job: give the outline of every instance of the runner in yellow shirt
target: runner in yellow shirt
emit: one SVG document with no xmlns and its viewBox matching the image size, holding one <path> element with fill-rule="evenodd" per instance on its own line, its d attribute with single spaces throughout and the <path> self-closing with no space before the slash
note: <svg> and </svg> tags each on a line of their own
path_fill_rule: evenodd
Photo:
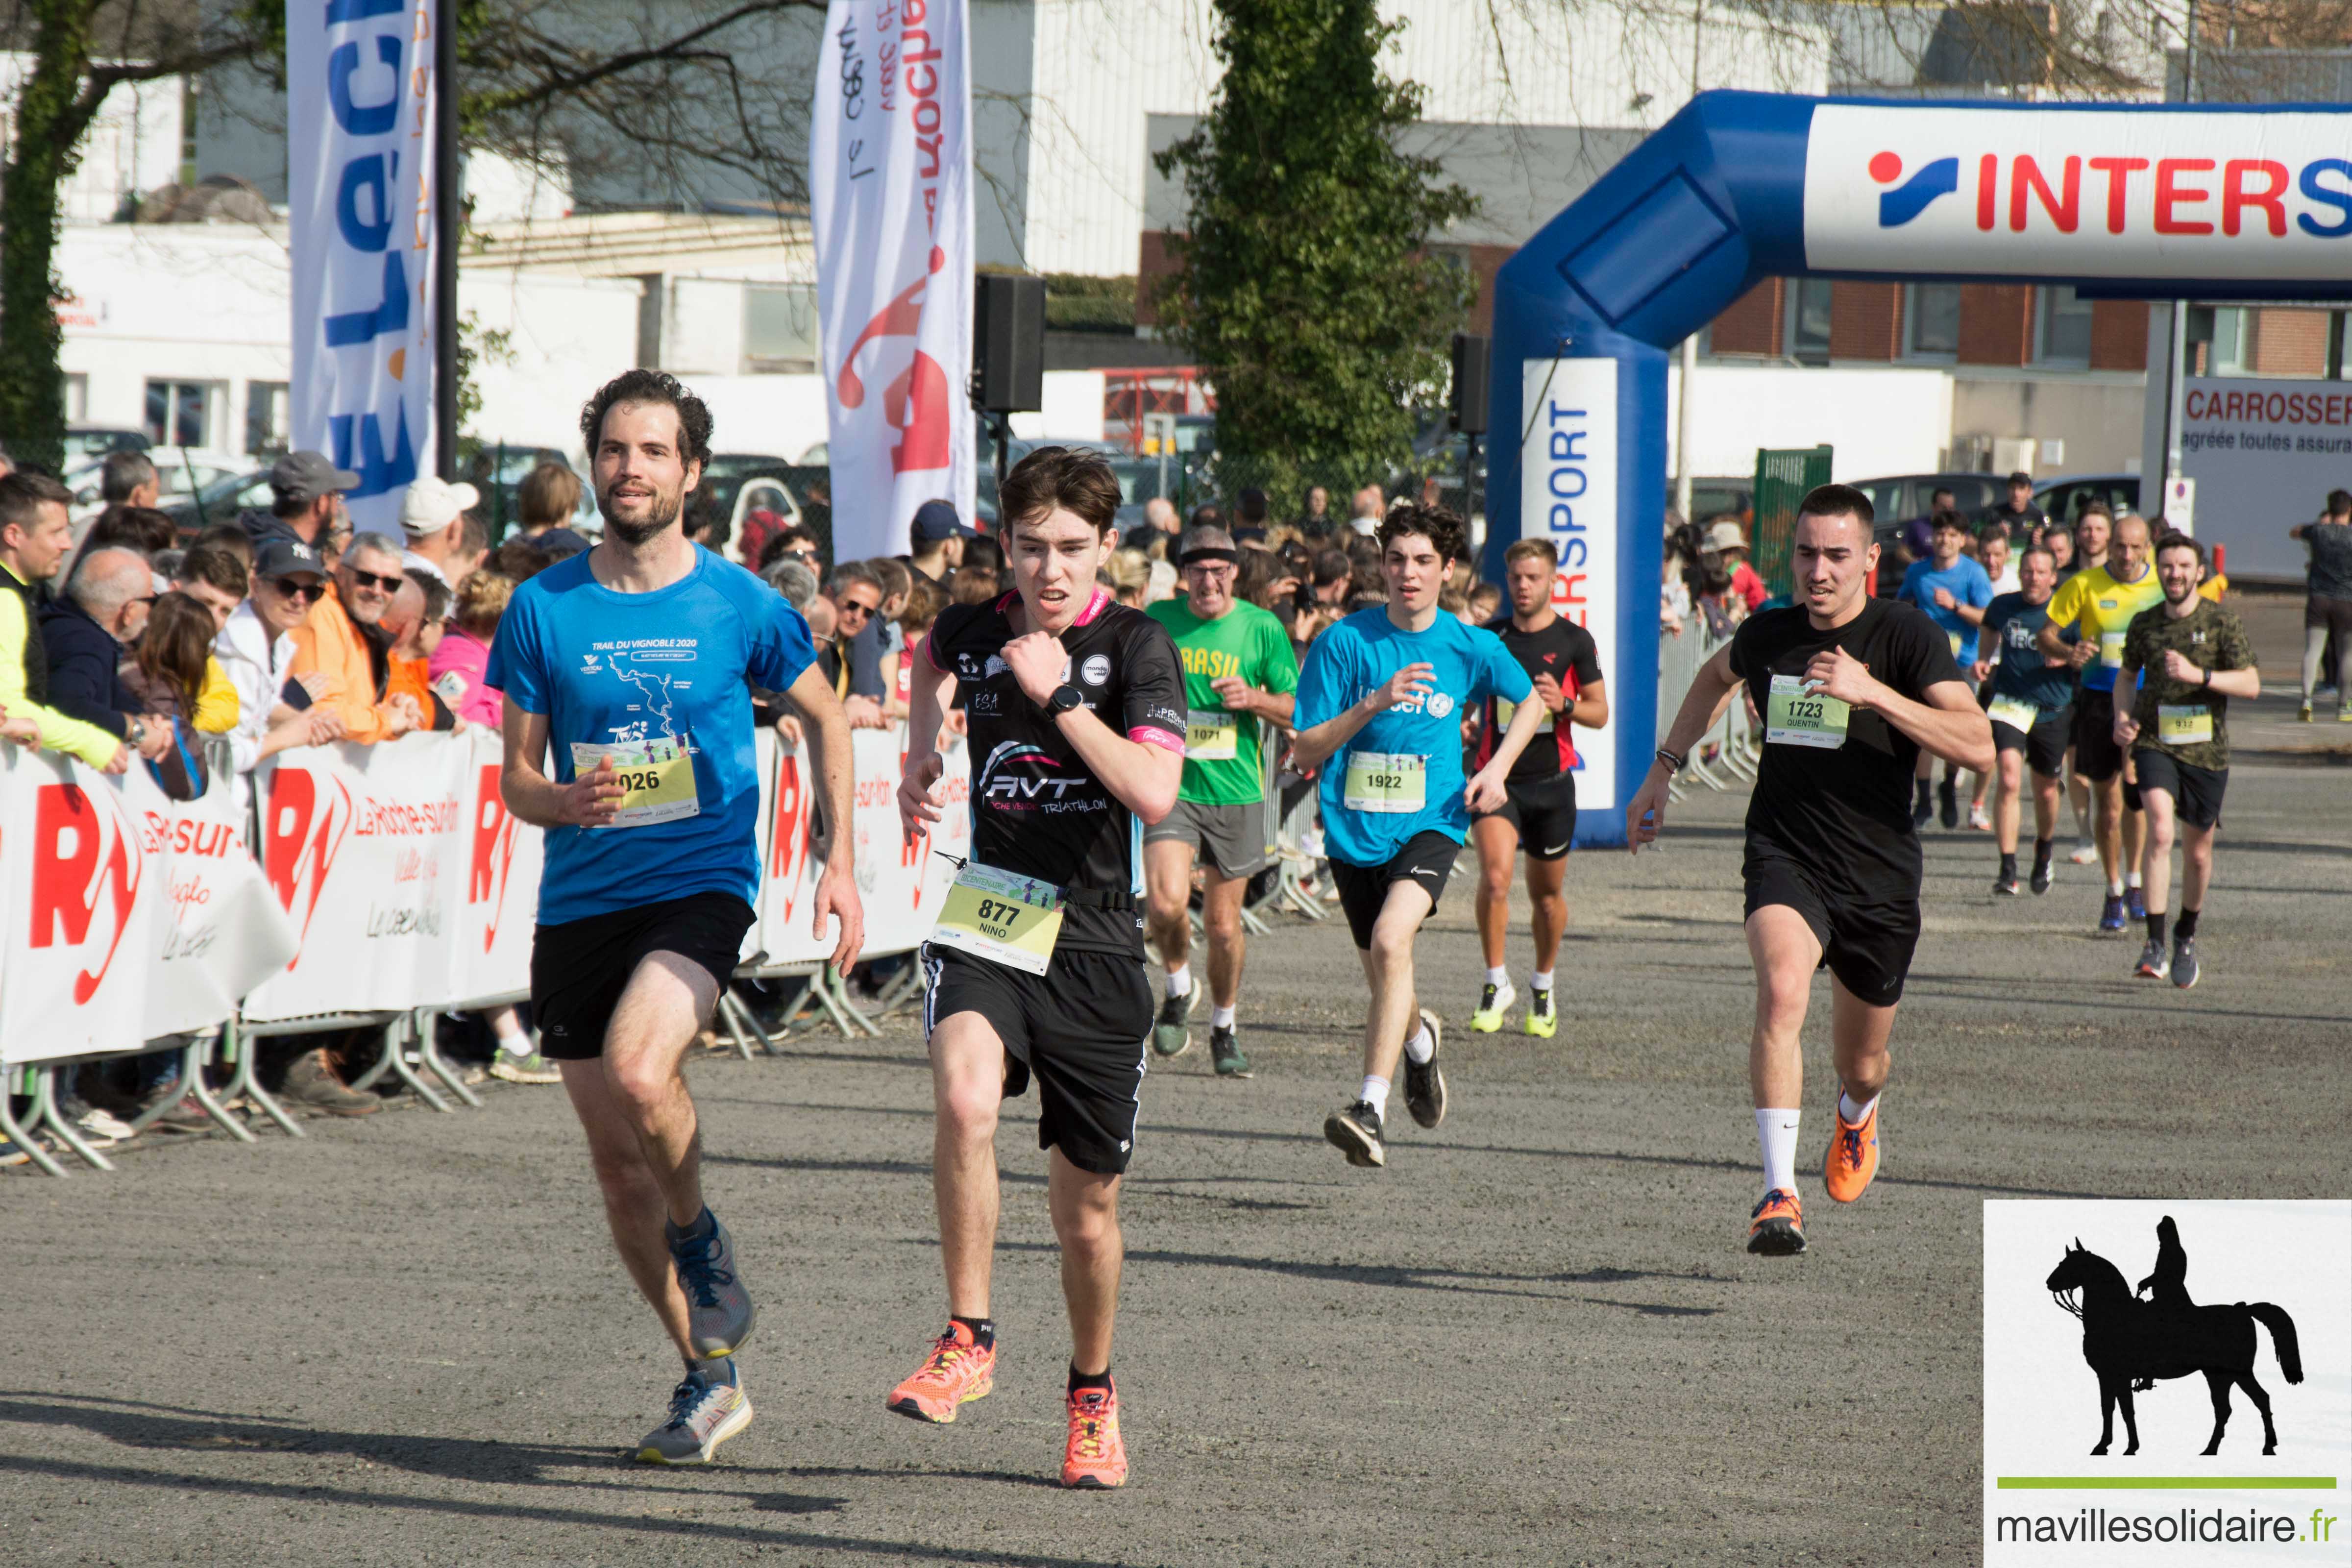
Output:
<svg viewBox="0 0 2352 1568">
<path fill-rule="evenodd" d="M 2069 658 L 2083 671 L 2075 721 L 2075 767 L 2094 788 L 2098 853 L 2106 877 L 2106 895 L 2098 929 L 2120 934 L 2130 919 L 2145 919 L 2140 881 L 2139 862 L 2145 830 L 2137 790 L 2125 776 L 2127 760 L 2114 742 L 2114 688 L 2132 616 L 2161 601 L 2162 590 L 2149 559 L 2149 528 L 2144 518 L 2128 513 L 2116 521 L 2105 566 L 2080 572 L 2055 590 L 2039 641 L 2046 655 Z"/>
</svg>

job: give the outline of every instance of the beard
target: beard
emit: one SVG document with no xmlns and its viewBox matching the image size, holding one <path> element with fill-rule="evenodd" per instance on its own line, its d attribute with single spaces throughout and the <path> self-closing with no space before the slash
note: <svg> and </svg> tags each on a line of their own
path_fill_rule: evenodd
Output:
<svg viewBox="0 0 2352 1568">
<path fill-rule="evenodd" d="M 648 516 L 642 521 L 629 521 L 615 514 L 609 494 L 598 497 L 607 530 L 631 547 L 642 546 L 677 521 L 682 512 L 683 492 L 663 492 L 656 489 L 650 498 Z"/>
</svg>

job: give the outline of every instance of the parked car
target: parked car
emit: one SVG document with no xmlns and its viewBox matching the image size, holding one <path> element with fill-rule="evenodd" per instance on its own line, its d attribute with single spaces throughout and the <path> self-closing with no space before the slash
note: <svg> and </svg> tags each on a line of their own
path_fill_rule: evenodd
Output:
<svg viewBox="0 0 2352 1568">
<path fill-rule="evenodd" d="M 829 468 L 795 463 L 778 456 L 738 453 L 714 455 L 706 468 L 700 489 L 709 499 L 704 502 L 728 520 L 728 554 L 736 555 L 735 542 L 741 538 L 745 518 L 754 507 L 763 507 L 783 517 L 789 528 L 803 523 L 804 501 L 813 487 L 827 481 Z"/>
<path fill-rule="evenodd" d="M 117 450 L 147 451 L 152 444 L 151 438 L 143 430 L 90 426 L 68 426 L 65 437 L 63 467 L 68 472 Z"/>
<path fill-rule="evenodd" d="M 161 509 L 172 517 L 183 541 L 209 524 L 234 521 L 238 511 L 247 507 L 266 509 L 270 505 L 269 469 L 267 466 L 226 474 L 205 483 L 192 492 L 184 490 L 176 499 L 167 495 Z"/>
<path fill-rule="evenodd" d="M 146 447 L 145 454 L 155 465 L 159 485 L 158 505 L 167 509 L 209 485 L 252 472 L 256 459 L 247 455 L 174 447 Z M 68 515 L 78 523 L 104 509 L 101 489 L 104 455 L 67 469 L 63 482 L 73 494 Z"/>
<path fill-rule="evenodd" d="M 517 492 L 522 481 L 543 462 L 551 461 L 571 468 L 569 456 L 555 449 L 499 444 L 483 446 L 463 477 L 482 492 L 481 511 L 493 541 L 503 539 L 516 525 L 520 510 Z M 573 469 L 581 483 L 581 499 L 566 526 L 590 539 L 602 535 L 602 523 L 591 479 Z"/>
<path fill-rule="evenodd" d="M 1881 548 L 1881 562 L 1874 591 L 1885 596 L 1899 587 L 1906 564 L 1897 549 L 1907 522 L 1928 516 L 1933 491 L 1946 489 L 1953 490 L 1957 510 L 1969 519 L 2007 500 L 2005 476 L 1971 472 L 1941 472 L 1849 481 L 1872 500 L 1875 521 L 1873 537 Z"/>
<path fill-rule="evenodd" d="M 2035 489 L 2033 503 L 2053 520 L 2071 524 L 2091 500 L 2104 500 L 2112 514 L 2139 510 L 2140 476 L 2121 474 L 2092 474 L 2062 477 Z"/>
</svg>

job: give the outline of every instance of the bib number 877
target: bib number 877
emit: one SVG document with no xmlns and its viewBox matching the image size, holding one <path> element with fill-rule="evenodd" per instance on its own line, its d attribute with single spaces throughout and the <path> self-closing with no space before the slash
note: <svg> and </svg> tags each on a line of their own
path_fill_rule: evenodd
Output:
<svg viewBox="0 0 2352 1568">
<path fill-rule="evenodd" d="M 1023 907 L 1017 904 L 982 898 L 977 902 L 976 919 L 989 924 L 1002 925 L 1009 928 L 1015 923 Z"/>
</svg>

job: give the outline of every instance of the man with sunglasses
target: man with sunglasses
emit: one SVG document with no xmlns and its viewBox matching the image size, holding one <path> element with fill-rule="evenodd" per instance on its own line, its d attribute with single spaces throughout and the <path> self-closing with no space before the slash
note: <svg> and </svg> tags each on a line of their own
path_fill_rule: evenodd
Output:
<svg viewBox="0 0 2352 1568">
<path fill-rule="evenodd" d="M 1223 529 L 1203 525 L 1185 534 L 1179 554 L 1186 596 L 1150 605 L 1144 612 L 1167 629 L 1177 647 L 1186 683 L 1187 752 L 1176 806 L 1143 833 L 1150 940 L 1167 971 L 1167 990 L 1152 1032 L 1154 1048 L 1164 1057 L 1179 1056 L 1191 1043 L 1189 1020 L 1200 995 L 1190 971 L 1189 897 L 1195 858 L 1202 863 L 1212 1012 L 1211 1049 L 1214 1069 L 1222 1076 L 1249 1077 L 1249 1062 L 1236 1042 L 1235 1007 L 1244 953 L 1241 905 L 1249 879 L 1267 863 L 1271 851 L 1258 721 L 1290 725 L 1298 669 L 1284 624 L 1268 611 L 1234 597 L 1240 558 L 1234 540 Z"/>
<path fill-rule="evenodd" d="M 348 739 L 365 744 L 396 738 L 422 725 L 425 719 L 406 694 L 384 695 L 389 677 L 388 647 L 380 626 L 394 595 L 406 584 L 399 542 L 383 533 L 355 534 L 333 573 L 332 592 L 320 598 L 292 635 L 295 648 L 289 672 L 310 697 L 340 716 Z"/>
<path fill-rule="evenodd" d="M 247 597 L 230 614 L 214 647 L 238 700 L 239 718 L 229 737 L 241 810 L 248 774 L 261 761 L 288 747 L 322 743 L 342 738 L 345 725 L 334 708 L 320 703 L 299 710 L 284 698 L 295 653 L 294 633 L 326 593 L 326 575 L 315 549 L 299 541 L 279 538 L 267 541 L 257 553 Z"/>
</svg>

